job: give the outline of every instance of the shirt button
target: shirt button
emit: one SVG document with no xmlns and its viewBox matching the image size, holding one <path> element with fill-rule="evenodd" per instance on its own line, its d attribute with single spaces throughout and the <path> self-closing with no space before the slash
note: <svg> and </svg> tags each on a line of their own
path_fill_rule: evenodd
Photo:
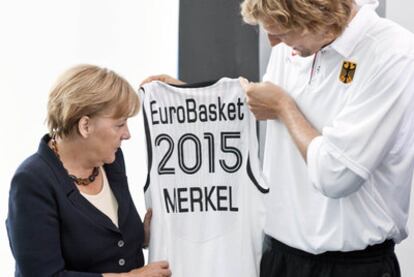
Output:
<svg viewBox="0 0 414 277">
<path fill-rule="evenodd" d="M 122 257 L 121 259 L 119 259 L 118 263 L 120 266 L 124 266 L 125 265 L 125 261 Z"/>
<path fill-rule="evenodd" d="M 118 247 L 122 248 L 125 244 L 123 240 L 119 240 L 117 244 L 118 246 Z"/>
</svg>

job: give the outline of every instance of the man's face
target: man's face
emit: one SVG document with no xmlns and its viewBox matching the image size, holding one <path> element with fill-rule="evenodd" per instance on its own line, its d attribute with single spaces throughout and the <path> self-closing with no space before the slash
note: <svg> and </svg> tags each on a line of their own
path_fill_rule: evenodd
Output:
<svg viewBox="0 0 414 277">
<path fill-rule="evenodd" d="M 293 53 L 299 55 L 303 57 L 311 56 L 318 51 L 325 45 L 332 41 L 333 37 L 328 35 L 311 33 L 292 30 L 288 30 L 280 28 L 274 21 L 270 20 L 262 20 L 261 25 L 267 33 L 270 43 L 272 47 L 282 42 L 289 46 L 293 49 Z"/>
</svg>

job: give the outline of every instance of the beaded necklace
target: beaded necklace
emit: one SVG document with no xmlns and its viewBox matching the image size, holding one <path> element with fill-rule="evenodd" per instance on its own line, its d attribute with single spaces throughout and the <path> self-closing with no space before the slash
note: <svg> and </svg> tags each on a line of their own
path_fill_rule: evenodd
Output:
<svg viewBox="0 0 414 277">
<path fill-rule="evenodd" d="M 68 174 L 69 176 L 77 185 L 86 186 L 93 182 L 99 174 L 99 167 L 94 167 L 91 174 L 86 178 L 81 178 L 76 176 L 69 173 Z M 51 148 L 59 160 L 60 160 L 60 156 L 58 150 L 56 140 L 54 135 L 51 140 Z"/>
</svg>

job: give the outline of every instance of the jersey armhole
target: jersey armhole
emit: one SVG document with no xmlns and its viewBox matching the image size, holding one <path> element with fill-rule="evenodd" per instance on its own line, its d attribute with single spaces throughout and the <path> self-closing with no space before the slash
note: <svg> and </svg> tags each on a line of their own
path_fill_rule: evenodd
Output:
<svg viewBox="0 0 414 277">
<path fill-rule="evenodd" d="M 247 173 L 250 179 L 259 191 L 265 194 L 269 192 L 269 188 L 265 187 L 263 187 L 257 179 L 252 170 L 250 162 L 250 155 L 249 155 L 247 160 L 247 164 L 246 167 Z M 263 182 L 263 180 L 261 177 L 261 181 Z"/>
<path fill-rule="evenodd" d="M 146 104 L 142 103 L 143 117 L 145 131 L 147 156 L 147 177 L 146 182 L 144 186 L 144 193 L 146 192 L 150 184 L 150 174 L 152 166 L 152 159 L 153 159 L 152 155 L 151 136 L 148 120 L 146 113 L 145 105 Z M 140 88 L 141 93 L 145 95 L 145 90 L 142 88 Z"/>
</svg>

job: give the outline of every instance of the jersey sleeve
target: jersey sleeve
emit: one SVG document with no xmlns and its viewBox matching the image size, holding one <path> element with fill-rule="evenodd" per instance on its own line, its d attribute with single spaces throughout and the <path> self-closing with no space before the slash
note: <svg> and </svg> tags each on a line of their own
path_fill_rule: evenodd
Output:
<svg viewBox="0 0 414 277">
<path fill-rule="evenodd" d="M 260 163 L 259 154 L 259 143 L 257 133 L 257 122 L 253 115 L 250 111 L 246 111 L 249 113 L 249 140 L 247 172 L 249 177 L 255 185 L 260 192 L 265 193 L 269 192 L 268 184 L 263 174 L 262 168 Z"/>
</svg>

